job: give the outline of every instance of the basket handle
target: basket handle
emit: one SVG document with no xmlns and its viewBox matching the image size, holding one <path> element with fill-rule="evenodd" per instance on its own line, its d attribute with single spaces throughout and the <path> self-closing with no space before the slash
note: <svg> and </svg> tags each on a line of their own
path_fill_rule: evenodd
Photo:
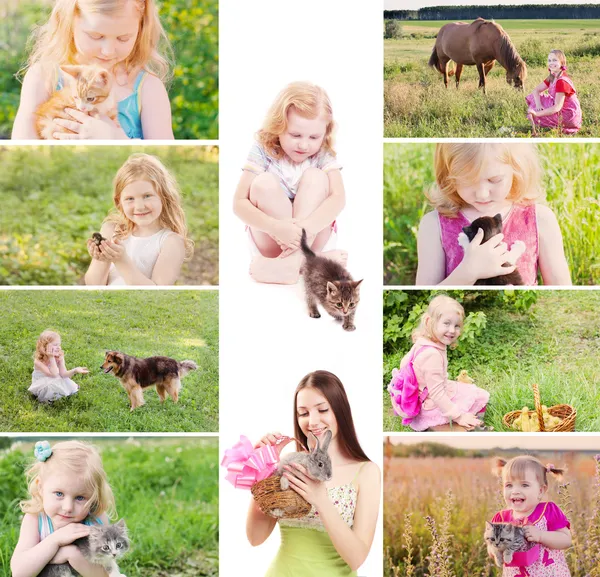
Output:
<svg viewBox="0 0 600 577">
<path fill-rule="evenodd" d="M 282 437 L 277 440 L 276 445 L 279 445 L 283 443 L 284 445 L 288 443 L 293 440 L 300 444 L 300 445 L 304 451 L 308 452 L 308 450 L 300 440 L 294 437 L 283 435 Z"/>
<path fill-rule="evenodd" d="M 540 395 L 539 388 L 538 384 L 534 383 L 532 385 L 534 397 L 535 407 L 537 413 L 539 424 L 540 432 L 546 432 L 543 417 L 543 412 L 542 408 Z"/>
</svg>

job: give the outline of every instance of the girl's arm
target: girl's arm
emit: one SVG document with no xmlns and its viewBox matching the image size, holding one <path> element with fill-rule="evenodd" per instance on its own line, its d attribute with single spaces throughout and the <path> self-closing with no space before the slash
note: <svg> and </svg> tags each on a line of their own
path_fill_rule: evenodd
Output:
<svg viewBox="0 0 600 577">
<path fill-rule="evenodd" d="M 549 87 L 544 83 L 546 82 L 542 82 L 534 88 L 530 95 L 534 97 L 534 99 L 536 106 L 536 110 L 541 110 L 542 108 L 541 102 L 540 99 L 540 94 L 541 94 Z"/>
<path fill-rule="evenodd" d="M 11 136 L 12 139 L 39 139 L 35 126 L 35 112 L 39 105 L 48 100 L 50 95 L 46 88 L 42 72 L 42 68 L 39 64 L 35 64 L 26 72 L 23 82 L 21 92 L 19 108 L 16 115 Z"/>
<path fill-rule="evenodd" d="M 536 111 L 535 116 L 540 117 L 544 116 L 548 116 L 558 112 L 562 110 L 565 100 L 565 93 L 561 92 L 557 92 L 555 98 L 555 104 L 551 107 Z"/>
<path fill-rule="evenodd" d="M 305 229 L 309 235 L 316 235 L 322 230 L 330 226 L 345 206 L 345 191 L 341 174 L 340 169 L 335 169 L 327 172 L 329 184 L 329 195 L 323 202 L 314 212 L 304 219 L 295 223 Z"/>
<path fill-rule="evenodd" d="M 274 218 L 266 214 L 251 203 L 249 199 L 251 185 L 257 175 L 247 170 L 243 170 L 242 174 L 234 195 L 233 210 L 236 215 L 247 225 L 258 230 L 265 232 L 268 234 L 272 234 L 274 226 L 278 221 Z"/>
<path fill-rule="evenodd" d="M 454 421 L 458 419 L 462 413 L 459 407 L 451 400 L 446 391 L 447 380 L 447 374 L 444 368 L 444 364 L 441 351 L 433 349 L 428 349 L 420 353 L 413 363 L 419 382 L 419 387 L 422 391 L 426 386 L 428 390 L 427 398 L 432 400 L 445 416 Z"/>
<path fill-rule="evenodd" d="M 264 514 L 257 505 L 255 500 L 252 499 L 247 515 L 246 528 L 246 533 L 249 543 L 253 546 L 261 545 L 271 534 L 276 524 L 276 519 Z"/>
<path fill-rule="evenodd" d="M 544 285 L 564 285 L 568 286 L 572 285 L 569 268 L 564 252 L 562 234 L 555 215 L 551 209 L 544 205 L 536 205 L 536 210 L 539 240 L 539 265 Z"/>
<path fill-rule="evenodd" d="M 34 362 L 34 368 L 49 377 L 55 378 L 60 376 L 60 370 L 53 355 L 50 355 L 49 360 L 49 366 L 36 359 Z"/>
<path fill-rule="evenodd" d="M 69 549 L 68 562 L 74 570 L 83 577 L 108 577 L 108 573 L 102 566 L 92 563 L 83 557 L 80 550 L 73 545 L 73 549 Z"/>
<path fill-rule="evenodd" d="M 148 73 L 141 87 L 141 101 L 142 105 L 141 114 L 141 119 L 143 131 L 144 140 L 153 139 L 174 139 L 172 126 L 171 107 L 167 91 L 161 80 L 157 77 Z"/>
<path fill-rule="evenodd" d="M 442 282 L 445 278 L 445 254 L 442 247 L 438 216 L 437 211 L 432 211 L 423 216 L 420 223 L 417 238 L 418 264 L 415 285 L 436 285 Z"/>
<path fill-rule="evenodd" d="M 531 525 L 524 526 L 525 535 L 528 540 L 539 543 L 548 548 L 548 549 L 563 550 L 571 547 L 572 543 L 571 530 L 567 527 L 553 531 L 543 531 Z"/>
<path fill-rule="evenodd" d="M 111 262 L 107 260 L 100 260 L 93 257 L 88 270 L 84 275 L 85 285 L 107 285 Z M 115 229 L 115 223 L 104 223 L 101 228 L 100 232 L 103 237 L 110 239 L 113 237 Z"/>
</svg>

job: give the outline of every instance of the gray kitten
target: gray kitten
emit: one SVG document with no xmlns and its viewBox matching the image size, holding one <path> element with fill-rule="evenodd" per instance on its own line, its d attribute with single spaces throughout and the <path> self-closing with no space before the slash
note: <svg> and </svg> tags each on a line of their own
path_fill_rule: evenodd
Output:
<svg viewBox="0 0 600 577">
<path fill-rule="evenodd" d="M 306 259 L 301 271 L 304 278 L 304 284 L 309 315 L 313 318 L 321 318 L 317 307 L 317 303 L 321 304 L 328 313 L 335 318 L 343 321 L 342 328 L 347 331 L 355 331 L 354 319 L 356 308 L 360 299 L 359 286 L 363 281 L 353 281 L 351 276 L 342 265 L 330 259 L 315 254 L 308 246 L 306 240 L 306 233 L 303 228 L 301 243 L 301 247 Z"/>
<path fill-rule="evenodd" d="M 506 523 L 494 523 L 486 522 L 486 528 L 484 534 L 484 538 L 487 543 L 487 552 L 493 556 L 497 566 L 502 567 L 504 563 L 511 563 L 514 552 L 520 552 L 528 550 L 531 546 L 525 537 L 524 532 L 522 527 Z"/>
<path fill-rule="evenodd" d="M 107 572 L 110 577 L 120 577 L 121 573 L 115 560 L 128 551 L 130 545 L 124 520 L 122 519 L 112 525 L 96 525 L 90 526 L 90 535 L 76 540 L 72 543 L 78 547 L 83 556 L 90 562 L 102 566 Z M 65 564 L 49 564 L 39 573 L 39 577 L 71 577 L 80 575 L 66 562 Z"/>
</svg>

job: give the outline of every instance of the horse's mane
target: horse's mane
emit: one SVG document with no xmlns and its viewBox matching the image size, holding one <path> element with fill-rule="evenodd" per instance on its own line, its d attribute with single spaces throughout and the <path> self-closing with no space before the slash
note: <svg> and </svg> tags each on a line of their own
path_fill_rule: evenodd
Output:
<svg viewBox="0 0 600 577">
<path fill-rule="evenodd" d="M 486 20 L 480 17 L 479 16 L 472 24 L 477 31 L 482 25 L 488 25 L 494 27 L 500 35 L 500 55 L 506 69 L 513 69 L 523 62 L 510 38 L 501 25 L 492 20 Z"/>
</svg>

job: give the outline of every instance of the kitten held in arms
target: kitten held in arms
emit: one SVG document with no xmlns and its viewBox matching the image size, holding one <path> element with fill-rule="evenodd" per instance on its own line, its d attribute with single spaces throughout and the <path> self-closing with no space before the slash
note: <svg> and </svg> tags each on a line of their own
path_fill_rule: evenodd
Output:
<svg viewBox="0 0 600 577">
<path fill-rule="evenodd" d="M 464 227 L 458 237 L 458 243 L 465 249 L 476 235 L 479 229 L 482 229 L 484 235 L 481 241 L 481 245 L 498 234 L 502 233 L 502 218 L 500 214 L 497 214 L 493 217 L 484 216 L 476 219 L 468 226 Z M 523 280 L 518 270 L 514 270 L 513 272 L 495 277 L 477 280 L 474 285 L 524 285 Z M 507 261 L 502 265 L 508 267 L 513 266 L 526 250 L 525 244 L 521 241 L 517 239 L 512 245 L 507 254 Z"/>
<path fill-rule="evenodd" d="M 308 247 L 306 239 L 306 232 L 303 228 L 301 242 L 301 247 L 306 259 L 301 270 L 304 280 L 304 286 L 309 315 L 313 318 L 321 318 L 316 304 L 321 304 L 326 311 L 336 319 L 342 321 L 342 328 L 347 331 L 355 331 L 354 319 L 356 308 L 360 299 L 359 287 L 363 280 L 354 281 L 346 269 L 339 263 L 322 256 L 318 256 Z"/>
<path fill-rule="evenodd" d="M 64 88 L 53 92 L 49 100 L 41 104 L 36 111 L 36 129 L 41 139 L 53 139 L 54 132 L 72 132 L 65 128 L 60 126 L 53 121 L 57 118 L 72 120 L 71 116 L 64 111 L 66 107 L 74 108 L 95 117 L 102 115 L 108 116 L 118 126 L 118 113 L 116 103 L 111 93 L 112 85 L 112 78 L 107 71 L 96 65 L 64 65 L 59 68 L 63 71 Z"/>
<path fill-rule="evenodd" d="M 531 548 L 534 544 L 530 544 L 525 537 L 523 527 L 518 526 L 506 523 L 491 523 L 486 521 L 486 527 L 484 537 L 487 544 L 487 550 L 489 555 L 493 557 L 495 562 L 498 567 L 502 567 L 504 563 L 511 563 L 515 552 L 521 552 L 526 551 Z"/>
</svg>

